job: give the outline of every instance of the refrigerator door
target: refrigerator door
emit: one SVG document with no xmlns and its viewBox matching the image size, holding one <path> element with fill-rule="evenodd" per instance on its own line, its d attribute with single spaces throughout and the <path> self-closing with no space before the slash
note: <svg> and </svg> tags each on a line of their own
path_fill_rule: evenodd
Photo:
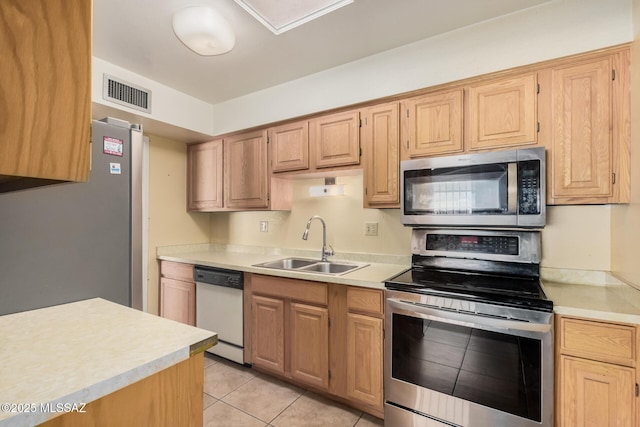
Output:
<svg viewBox="0 0 640 427">
<path fill-rule="evenodd" d="M 102 122 L 93 121 L 92 165 L 89 180 L 85 183 L 68 183 L 0 195 L 0 315 L 95 297 L 101 297 L 127 306 L 131 306 L 131 206 L 130 201 L 131 143 L 129 126 L 116 126 Z"/>
</svg>

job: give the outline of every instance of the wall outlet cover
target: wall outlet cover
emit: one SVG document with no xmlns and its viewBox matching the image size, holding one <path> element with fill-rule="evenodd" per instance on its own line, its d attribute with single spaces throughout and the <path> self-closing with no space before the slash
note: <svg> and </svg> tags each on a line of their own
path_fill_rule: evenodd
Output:
<svg viewBox="0 0 640 427">
<path fill-rule="evenodd" d="M 260 232 L 268 232 L 268 221 L 260 221 Z"/>
</svg>

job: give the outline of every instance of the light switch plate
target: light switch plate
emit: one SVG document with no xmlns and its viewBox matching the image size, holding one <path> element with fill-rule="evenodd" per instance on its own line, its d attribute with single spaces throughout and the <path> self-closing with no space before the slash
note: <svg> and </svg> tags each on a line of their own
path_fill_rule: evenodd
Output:
<svg viewBox="0 0 640 427">
<path fill-rule="evenodd" d="M 378 234 L 378 222 L 365 222 L 365 235 L 368 236 L 377 236 Z"/>
<path fill-rule="evenodd" d="M 260 232 L 268 232 L 268 221 L 260 221 Z"/>
</svg>

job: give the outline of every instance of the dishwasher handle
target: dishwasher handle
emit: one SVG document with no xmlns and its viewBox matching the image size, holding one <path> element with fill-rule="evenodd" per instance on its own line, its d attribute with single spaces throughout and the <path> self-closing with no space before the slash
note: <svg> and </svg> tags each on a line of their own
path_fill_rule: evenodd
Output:
<svg viewBox="0 0 640 427">
<path fill-rule="evenodd" d="M 242 290 L 244 287 L 243 272 L 205 266 L 196 265 L 194 269 L 194 278 L 195 282 L 209 285 L 233 288 Z"/>
</svg>

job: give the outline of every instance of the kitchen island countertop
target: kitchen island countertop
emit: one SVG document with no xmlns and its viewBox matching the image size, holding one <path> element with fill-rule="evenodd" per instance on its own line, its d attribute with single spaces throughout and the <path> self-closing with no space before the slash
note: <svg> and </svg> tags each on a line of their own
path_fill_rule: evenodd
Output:
<svg viewBox="0 0 640 427">
<path fill-rule="evenodd" d="M 38 424 L 58 415 L 47 409 L 91 402 L 185 360 L 192 355 L 210 347 L 217 342 L 217 334 L 162 318 L 101 299 L 95 298 L 41 309 L 0 316 L 0 405 L 0 426 L 22 426 Z"/>
</svg>

